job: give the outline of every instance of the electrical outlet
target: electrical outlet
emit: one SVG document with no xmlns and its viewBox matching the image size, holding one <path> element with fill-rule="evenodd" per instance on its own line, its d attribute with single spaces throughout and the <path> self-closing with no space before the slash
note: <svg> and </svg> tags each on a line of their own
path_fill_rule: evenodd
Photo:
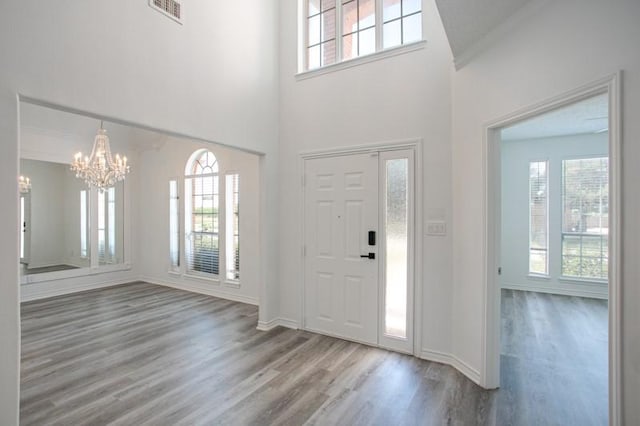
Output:
<svg viewBox="0 0 640 426">
<path fill-rule="evenodd" d="M 426 234 L 428 235 L 435 236 L 445 236 L 446 234 L 446 223 L 443 221 L 428 221 L 427 224 Z"/>
</svg>

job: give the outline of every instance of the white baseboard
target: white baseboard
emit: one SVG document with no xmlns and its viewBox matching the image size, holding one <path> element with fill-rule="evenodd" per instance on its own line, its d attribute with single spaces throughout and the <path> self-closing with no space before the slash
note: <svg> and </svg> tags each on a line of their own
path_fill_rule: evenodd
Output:
<svg viewBox="0 0 640 426">
<path fill-rule="evenodd" d="M 604 299 L 608 299 L 608 289 L 606 285 L 585 284 L 582 288 L 577 288 L 574 286 L 563 288 L 532 284 L 520 284 L 504 282 L 500 288 L 505 289 L 536 292 L 542 293 L 589 298 Z"/>
<path fill-rule="evenodd" d="M 140 280 L 149 283 L 182 290 L 211 296 L 257 306 L 259 305 L 257 298 L 220 290 L 219 286 L 213 287 L 209 285 L 200 285 L 196 283 L 188 283 L 184 282 L 178 283 L 150 277 L 146 276 L 141 276 Z"/>
<path fill-rule="evenodd" d="M 259 321 L 258 324 L 257 329 L 261 331 L 268 331 L 276 327 L 280 326 L 296 330 L 299 329 L 299 325 L 297 321 L 289 319 L 283 318 L 276 318 L 269 321 Z"/>
<path fill-rule="evenodd" d="M 100 282 L 76 284 L 65 284 L 60 281 L 56 282 L 55 288 L 51 288 L 50 284 L 46 282 L 42 282 L 27 284 L 20 285 L 20 298 L 21 302 L 26 302 L 53 297 L 85 291 L 98 289 L 135 282 L 136 278 L 125 278 L 127 279 L 109 280 Z"/>
<path fill-rule="evenodd" d="M 420 351 L 419 358 L 426 360 L 448 365 L 456 369 L 476 384 L 480 385 L 480 373 L 474 368 L 459 358 L 447 353 L 425 349 L 424 348 Z"/>
</svg>

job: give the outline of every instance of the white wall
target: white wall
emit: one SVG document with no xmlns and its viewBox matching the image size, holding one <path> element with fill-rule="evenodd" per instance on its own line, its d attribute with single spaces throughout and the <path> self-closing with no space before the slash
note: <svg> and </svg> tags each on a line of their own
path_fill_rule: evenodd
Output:
<svg viewBox="0 0 640 426">
<path fill-rule="evenodd" d="M 608 156 L 608 133 L 601 133 L 511 141 L 503 142 L 501 147 L 502 165 L 502 200 L 501 264 L 502 268 L 501 283 L 504 288 L 588 297 L 607 298 L 609 289 L 606 283 L 561 279 L 561 245 L 562 209 L 561 205 L 562 161 L 566 159 L 590 156 Z M 548 224 L 549 264 L 549 277 L 529 276 L 529 162 L 534 161 L 545 161 L 549 162 L 548 208 L 549 212 Z"/>
<path fill-rule="evenodd" d="M 453 100 L 453 188 L 454 232 L 453 255 L 454 327 L 453 344 L 455 354 L 477 369 L 481 367 L 483 310 L 484 233 L 483 224 L 483 125 L 520 109 L 554 97 L 620 70 L 624 70 L 622 106 L 623 110 L 623 183 L 622 213 L 623 217 L 623 310 L 622 314 L 624 410 L 625 424 L 637 424 L 640 420 L 640 406 L 637 402 L 640 389 L 640 314 L 636 304 L 640 297 L 640 263 L 640 224 L 634 219 L 640 216 L 640 195 L 636 188 L 640 178 L 640 168 L 634 166 L 640 159 L 640 121 L 636 119 L 640 114 L 640 56 L 637 45 L 640 35 L 640 3 L 635 0 L 597 1 L 562 0 L 548 3 L 520 23 L 505 37 L 471 61 L 454 75 Z"/>
<path fill-rule="evenodd" d="M 424 49 L 299 81 L 295 77 L 297 70 L 297 0 L 281 1 L 281 42 L 280 175 L 281 204 L 280 217 L 280 314 L 286 320 L 300 325 L 300 293 L 302 284 L 301 249 L 301 186 L 300 153 L 304 151 L 380 143 L 405 139 L 421 139 L 424 152 L 423 191 L 425 217 L 451 222 L 450 76 L 452 57 L 434 3 L 430 0 L 423 1 L 426 45 Z M 426 356 L 447 361 L 450 350 L 451 280 L 451 233 L 444 237 L 416 236 L 423 241 L 424 257 L 416 261 L 423 266 L 423 277 L 417 277 L 418 285 L 423 285 L 424 297 L 416 303 L 423 314 L 422 348 L 416 348 Z"/>
<path fill-rule="evenodd" d="M 19 326 L 18 303 L 18 210 L 16 180 L 18 173 L 18 132 L 17 93 L 86 111 L 266 153 L 263 162 L 267 192 L 261 212 L 266 234 L 261 242 L 263 248 L 276 246 L 277 224 L 277 158 L 278 120 L 277 97 L 278 89 L 277 64 L 278 2 L 257 0 L 241 2 L 184 2 L 185 25 L 179 25 L 151 9 L 146 1 L 117 0 L 108 3 L 94 0 L 61 4 L 34 0 L 5 0 L 0 17 L 0 118 L 0 198 L 7 201 L 7 207 L 0 210 L 0 321 L 0 338 L 5 349 L 0 354 L 0 425 L 17 424 L 18 396 Z M 277 298 L 276 250 L 266 253 L 265 272 L 274 302 Z M 274 312 L 276 307 L 261 306 L 261 317 Z"/>
<path fill-rule="evenodd" d="M 139 219 L 140 227 L 135 231 L 140 241 L 144 241 L 144 246 L 140 251 L 140 264 L 142 277 L 146 281 L 231 299 L 248 303 L 257 304 L 259 299 L 260 260 L 259 245 L 259 209 L 260 205 L 259 156 L 210 144 L 172 138 L 168 138 L 166 142 L 160 149 L 142 152 L 140 164 L 140 192 L 139 201 L 141 206 Z M 185 167 L 193 152 L 203 148 L 211 150 L 218 160 L 221 188 L 224 183 L 225 172 L 237 172 L 240 176 L 240 277 L 239 284 L 226 281 L 222 270 L 222 280 L 207 280 L 185 275 L 184 266 L 181 274 L 170 273 L 169 256 L 169 179 L 180 178 L 180 190 L 183 195 Z M 181 217 L 181 229 L 184 233 L 184 217 Z M 184 240 L 180 240 L 180 246 L 184 250 Z M 181 204 L 186 200 L 182 196 Z"/>
</svg>

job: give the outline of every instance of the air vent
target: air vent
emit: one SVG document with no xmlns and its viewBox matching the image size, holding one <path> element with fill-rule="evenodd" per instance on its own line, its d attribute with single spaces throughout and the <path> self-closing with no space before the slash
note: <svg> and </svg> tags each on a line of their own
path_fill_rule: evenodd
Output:
<svg viewBox="0 0 640 426">
<path fill-rule="evenodd" d="M 181 24 L 183 23 L 183 12 L 181 7 L 181 3 L 175 0 L 149 0 L 149 5 L 163 14 Z"/>
</svg>

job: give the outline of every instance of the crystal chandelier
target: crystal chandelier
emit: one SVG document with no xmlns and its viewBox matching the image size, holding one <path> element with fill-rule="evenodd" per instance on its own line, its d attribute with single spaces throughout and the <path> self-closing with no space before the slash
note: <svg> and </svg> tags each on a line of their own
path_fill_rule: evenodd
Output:
<svg viewBox="0 0 640 426">
<path fill-rule="evenodd" d="M 19 176 L 19 183 L 18 181 L 19 192 L 23 194 L 29 193 L 32 187 L 31 182 L 29 177 L 21 176 Z"/>
<path fill-rule="evenodd" d="M 89 157 L 83 157 L 81 152 L 77 153 L 71 166 L 71 170 L 75 172 L 77 178 L 81 178 L 90 186 L 94 186 L 101 192 L 110 187 L 114 186 L 116 182 L 124 180 L 126 175 L 130 171 L 126 157 L 120 157 L 117 153 L 114 160 L 110 151 L 109 139 L 103 126 L 102 122 L 95 138 L 93 149 Z"/>
</svg>

